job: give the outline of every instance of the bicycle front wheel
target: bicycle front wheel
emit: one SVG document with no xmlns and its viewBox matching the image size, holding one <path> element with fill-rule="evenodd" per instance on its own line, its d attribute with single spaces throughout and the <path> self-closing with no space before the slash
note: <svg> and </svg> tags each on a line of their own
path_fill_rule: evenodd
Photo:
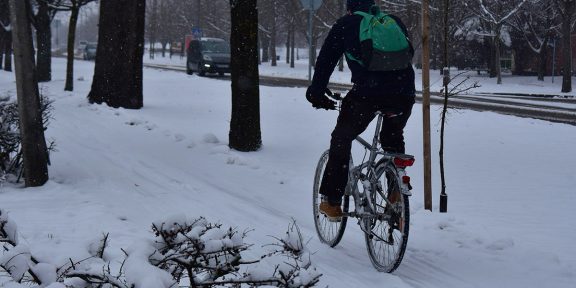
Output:
<svg viewBox="0 0 576 288">
<path fill-rule="evenodd" d="M 365 237 L 368 253 L 371 261 L 373 265 L 378 271 L 390 273 L 394 271 L 400 265 L 406 249 L 409 231 L 409 197 L 401 193 L 400 184 L 394 166 L 383 163 L 376 168 L 376 176 L 380 184 L 373 188 L 373 192 L 371 196 L 375 216 L 365 220 L 366 232 Z"/>
<path fill-rule="evenodd" d="M 321 156 L 316 168 L 313 187 L 313 214 L 317 233 L 320 241 L 334 248 L 340 241 L 345 231 L 347 221 L 347 217 L 342 217 L 341 221 L 335 222 L 329 221 L 327 217 L 319 212 L 319 205 L 321 201 L 321 195 L 319 192 L 322 178 L 329 156 L 329 150 L 327 150 Z M 342 209 L 344 213 L 348 212 L 349 202 L 349 197 L 345 195 L 342 204 Z"/>
</svg>

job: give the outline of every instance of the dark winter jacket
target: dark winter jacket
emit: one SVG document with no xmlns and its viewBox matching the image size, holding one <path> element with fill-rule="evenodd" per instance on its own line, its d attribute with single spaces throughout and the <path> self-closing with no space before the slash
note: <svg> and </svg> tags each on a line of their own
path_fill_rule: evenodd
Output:
<svg viewBox="0 0 576 288">
<path fill-rule="evenodd" d="M 414 71 L 412 67 L 403 70 L 393 71 L 369 71 L 358 63 L 347 59 L 348 66 L 352 72 L 352 76 L 351 80 L 354 86 L 347 97 L 356 98 L 351 100 L 374 102 L 376 104 L 387 104 L 395 106 L 404 106 L 404 104 L 414 103 L 415 84 L 414 81 Z M 354 14 L 344 16 L 338 20 L 331 29 L 322 47 L 316 63 L 311 89 L 317 93 L 323 94 L 331 75 L 341 56 L 346 52 L 351 53 L 354 58 L 360 59 L 360 53 L 361 49 L 359 37 L 360 23 L 363 17 Z M 405 26 L 398 17 L 390 15 L 399 25 L 407 36 L 407 30 Z M 410 45 L 411 51 L 413 55 L 413 47 Z"/>
</svg>

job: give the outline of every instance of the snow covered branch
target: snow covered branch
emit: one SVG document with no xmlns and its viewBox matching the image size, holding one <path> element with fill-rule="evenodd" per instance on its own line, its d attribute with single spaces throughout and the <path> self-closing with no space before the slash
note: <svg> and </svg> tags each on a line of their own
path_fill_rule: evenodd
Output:
<svg viewBox="0 0 576 288">
<path fill-rule="evenodd" d="M 20 283 L 28 275 L 32 282 L 45 287 L 55 283 L 64 287 L 164 288 L 181 287 L 238 287 L 245 285 L 252 287 L 267 286 L 293 288 L 300 287 L 315 287 L 321 276 L 312 265 L 310 258 L 303 241 L 303 237 L 295 222 L 291 223 L 284 237 L 280 238 L 273 237 L 278 242 L 263 246 L 274 248 L 255 260 L 246 260 L 242 254 L 253 246 L 243 242 L 248 232 L 239 233 L 235 228 L 225 228 L 220 224 L 209 223 L 204 217 L 190 219 L 182 215 L 171 217 L 163 221 L 157 221 L 152 226 L 152 230 L 156 237 L 136 243 L 128 249 L 124 250 L 125 257 L 121 262 L 121 266 L 116 268 L 117 273 L 112 273 L 114 262 L 104 260 L 105 250 L 108 246 L 109 235 L 105 234 L 100 240 L 88 246 L 89 257 L 78 261 L 69 258 L 69 263 L 59 268 L 50 263 L 40 263 L 34 259 L 29 249 L 23 245 L 18 245 L 16 225 L 7 215 L 5 211 L 0 210 L 0 242 L 9 243 L 0 259 L 0 267 L 9 274 L 13 281 Z"/>
</svg>

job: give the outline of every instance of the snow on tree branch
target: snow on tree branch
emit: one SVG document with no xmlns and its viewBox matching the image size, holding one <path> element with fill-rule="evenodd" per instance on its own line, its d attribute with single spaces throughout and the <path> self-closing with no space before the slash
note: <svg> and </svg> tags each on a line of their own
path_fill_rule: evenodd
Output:
<svg viewBox="0 0 576 288">
<path fill-rule="evenodd" d="M 480 4 L 481 12 L 480 14 L 484 21 L 490 22 L 497 25 L 500 25 L 505 22 L 511 17 L 517 13 L 528 0 L 523 0 L 519 3 L 504 16 L 500 17 L 500 11 L 495 12 L 488 9 L 487 5 L 484 4 L 484 0 L 478 0 L 479 6 Z M 497 3 L 496 5 L 501 5 L 501 3 Z"/>
</svg>

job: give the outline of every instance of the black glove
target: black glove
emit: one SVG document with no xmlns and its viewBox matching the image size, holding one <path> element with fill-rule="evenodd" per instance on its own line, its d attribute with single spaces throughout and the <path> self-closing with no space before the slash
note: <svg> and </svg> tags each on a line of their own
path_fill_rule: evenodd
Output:
<svg viewBox="0 0 576 288">
<path fill-rule="evenodd" d="M 313 86 L 309 86 L 306 92 L 306 99 L 311 103 L 314 108 L 320 109 L 320 108 L 328 110 L 335 110 L 336 108 L 336 102 L 331 100 L 323 94 L 326 93 L 331 96 L 332 92 L 328 89 L 326 88 L 325 90 L 319 93 L 318 90 L 313 88 Z"/>
</svg>

